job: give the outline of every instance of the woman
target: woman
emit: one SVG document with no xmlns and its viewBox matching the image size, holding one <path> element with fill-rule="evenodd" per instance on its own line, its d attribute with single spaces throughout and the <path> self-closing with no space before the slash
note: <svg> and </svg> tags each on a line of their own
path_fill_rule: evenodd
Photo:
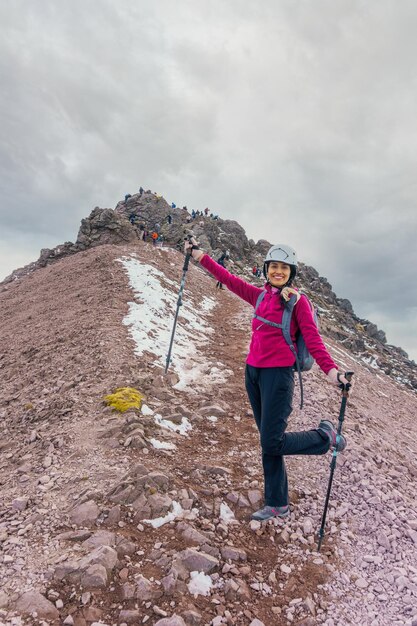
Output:
<svg viewBox="0 0 417 626">
<path fill-rule="evenodd" d="M 295 251 L 288 245 L 275 245 L 268 252 L 264 261 L 263 272 L 266 279 L 265 296 L 256 311 L 252 324 L 252 338 L 246 363 L 245 384 L 260 436 L 264 477 L 264 506 L 252 515 L 252 519 L 263 521 L 274 518 L 286 518 L 289 514 L 288 486 L 284 455 L 322 455 L 336 445 L 337 430 L 329 420 L 321 420 L 316 430 L 286 433 L 287 421 L 292 409 L 295 358 L 284 338 L 281 330 L 265 321 L 281 324 L 285 304 L 291 296 L 297 298 L 291 322 L 291 336 L 294 343 L 297 334 L 301 330 L 307 348 L 331 383 L 337 385 L 350 383 L 346 377 L 340 373 L 325 346 L 314 321 L 310 304 L 307 298 L 291 287 L 297 271 L 297 259 Z M 220 282 L 234 293 L 254 307 L 262 290 L 232 274 L 199 249 L 196 241 L 185 242 L 185 250 Z M 337 450 L 342 451 L 346 446 L 346 438 L 341 434 Z"/>
</svg>

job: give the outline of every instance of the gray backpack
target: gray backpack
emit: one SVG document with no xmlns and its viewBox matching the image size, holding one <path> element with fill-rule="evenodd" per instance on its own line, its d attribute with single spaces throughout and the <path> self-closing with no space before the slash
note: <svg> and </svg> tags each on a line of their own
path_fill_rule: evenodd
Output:
<svg viewBox="0 0 417 626">
<path fill-rule="evenodd" d="M 285 340 L 293 354 L 295 358 L 295 363 L 294 368 L 298 373 L 300 388 L 301 399 L 300 408 L 303 408 L 303 388 L 301 372 L 310 370 L 314 362 L 314 359 L 308 350 L 301 332 L 297 336 L 295 346 L 291 338 L 290 328 L 293 311 L 297 300 L 295 296 L 290 296 L 289 301 L 285 305 L 281 324 L 273 322 L 259 316 L 256 312 L 264 298 L 266 290 L 263 290 L 259 295 L 254 309 L 254 313 L 253 317 L 271 326 L 281 329 Z M 317 311 L 308 299 L 313 315 L 313 320 L 318 328 L 318 320 Z"/>
</svg>

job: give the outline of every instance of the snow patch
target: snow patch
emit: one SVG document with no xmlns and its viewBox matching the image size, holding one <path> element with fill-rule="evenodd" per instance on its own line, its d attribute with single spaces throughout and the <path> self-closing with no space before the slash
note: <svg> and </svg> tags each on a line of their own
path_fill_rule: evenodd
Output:
<svg viewBox="0 0 417 626">
<path fill-rule="evenodd" d="M 152 438 L 149 440 L 151 444 L 155 449 L 168 450 L 176 450 L 176 448 L 175 444 L 167 442 L 162 442 L 154 438 Z"/>
<path fill-rule="evenodd" d="M 199 510 L 196 508 L 191 509 L 191 511 L 183 509 L 179 503 L 175 501 L 172 501 L 172 510 L 165 515 L 158 518 L 152 519 L 146 519 L 142 520 L 142 522 L 150 525 L 155 528 L 159 528 L 159 527 L 176 519 L 195 520 L 199 515 Z"/>
<path fill-rule="evenodd" d="M 128 327 L 136 345 L 135 354 L 140 356 L 146 352 L 154 353 L 156 363 L 165 367 L 171 337 L 174 318 L 177 307 L 179 285 L 166 277 L 164 273 L 152 266 L 130 256 L 118 259 L 127 273 L 130 285 L 134 291 L 136 302 L 129 302 L 129 312 L 122 321 Z M 171 359 L 171 367 L 178 375 L 180 380 L 174 388 L 196 393 L 194 389 L 196 383 L 204 379 L 205 384 L 213 385 L 223 381 L 233 373 L 225 368 L 222 363 L 216 363 L 220 367 L 213 366 L 204 359 L 199 362 L 200 348 L 207 344 L 209 335 L 213 334 L 214 330 L 205 319 L 205 315 L 216 306 L 216 301 L 206 296 L 194 304 L 185 298 L 180 309 Z"/>
<path fill-rule="evenodd" d="M 236 521 L 235 516 L 233 512 L 227 504 L 223 501 L 220 506 L 220 518 L 224 523 L 228 524 L 233 522 Z"/>
<path fill-rule="evenodd" d="M 169 420 L 164 419 L 161 415 L 155 413 L 155 422 L 160 426 L 167 429 L 178 433 L 184 436 L 186 436 L 188 432 L 192 430 L 192 426 L 188 419 L 183 416 L 180 424 L 175 424 Z"/>
<path fill-rule="evenodd" d="M 208 596 L 213 586 L 213 582 L 210 576 L 206 575 L 204 572 L 192 571 L 190 574 L 191 581 L 187 585 L 189 591 L 191 595 L 196 596 L 200 595 L 204 596 Z"/>
<path fill-rule="evenodd" d="M 380 369 L 375 358 L 372 356 L 368 356 L 370 357 L 362 357 L 362 361 L 363 361 L 369 365 L 374 369 Z"/>
<path fill-rule="evenodd" d="M 174 500 L 172 503 L 172 511 L 168 512 L 165 516 L 162 516 L 158 518 L 152 519 L 146 519 L 142 520 L 142 522 L 150 525 L 155 528 L 158 528 L 166 524 L 183 515 L 184 511 L 180 504 Z"/>
<path fill-rule="evenodd" d="M 204 296 L 202 300 L 200 305 L 203 311 L 209 312 L 215 308 L 216 304 L 215 300 L 206 296 Z"/>
<path fill-rule="evenodd" d="M 151 408 L 144 404 L 142 404 L 141 411 L 141 413 L 145 416 L 149 416 L 154 415 L 154 411 Z"/>
</svg>

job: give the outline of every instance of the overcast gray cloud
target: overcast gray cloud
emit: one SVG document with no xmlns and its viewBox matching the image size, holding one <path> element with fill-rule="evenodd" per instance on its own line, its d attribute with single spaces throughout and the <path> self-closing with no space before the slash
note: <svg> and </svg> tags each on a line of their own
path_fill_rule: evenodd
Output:
<svg viewBox="0 0 417 626">
<path fill-rule="evenodd" d="M 417 6 L 414 0 L 382 0 L 370 3 L 348 0 L 265 0 L 261 3 L 241 1 L 155 0 L 73 0 L 69 2 L 53 0 L 4 0 L 0 5 L 0 185 L 0 280 L 18 266 L 37 258 L 39 250 L 75 238 L 80 221 L 95 206 L 112 206 L 128 192 L 133 193 L 142 185 L 162 193 L 168 200 L 196 208 L 211 207 L 223 217 L 238 220 L 252 238 L 291 243 L 298 250 L 300 258 L 329 279 L 338 295 L 350 299 L 358 315 L 371 319 L 387 332 L 388 341 L 400 345 L 417 360 L 417 292 L 416 285 L 417 181 L 415 177 L 417 154 L 415 110 L 417 97 Z"/>
</svg>

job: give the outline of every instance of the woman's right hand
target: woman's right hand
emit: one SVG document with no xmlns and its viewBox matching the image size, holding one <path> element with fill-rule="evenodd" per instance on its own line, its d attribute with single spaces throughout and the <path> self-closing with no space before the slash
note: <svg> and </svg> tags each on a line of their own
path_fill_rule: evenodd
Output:
<svg viewBox="0 0 417 626">
<path fill-rule="evenodd" d="M 327 375 L 328 379 L 332 384 L 336 385 L 341 388 L 347 388 L 348 390 L 352 388 L 353 383 L 351 378 L 346 378 L 345 374 L 341 373 L 335 367 L 329 371 Z"/>
</svg>

